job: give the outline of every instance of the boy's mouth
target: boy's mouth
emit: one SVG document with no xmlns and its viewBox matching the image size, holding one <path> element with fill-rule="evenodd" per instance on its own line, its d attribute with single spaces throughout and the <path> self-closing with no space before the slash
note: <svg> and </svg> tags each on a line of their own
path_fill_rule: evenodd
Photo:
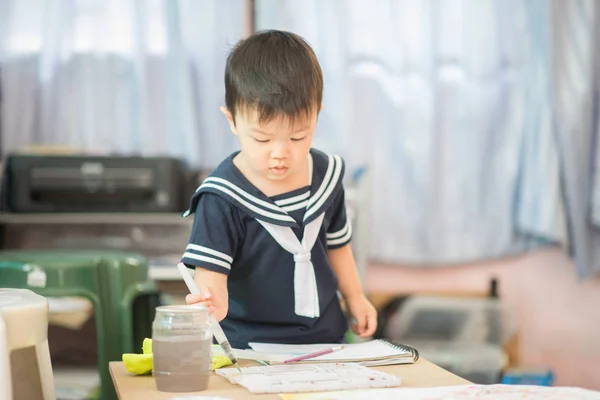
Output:
<svg viewBox="0 0 600 400">
<path fill-rule="evenodd" d="M 273 173 L 277 175 L 285 174 L 287 172 L 288 168 L 284 166 L 275 166 L 277 167 L 272 167 L 270 168 Z"/>
</svg>

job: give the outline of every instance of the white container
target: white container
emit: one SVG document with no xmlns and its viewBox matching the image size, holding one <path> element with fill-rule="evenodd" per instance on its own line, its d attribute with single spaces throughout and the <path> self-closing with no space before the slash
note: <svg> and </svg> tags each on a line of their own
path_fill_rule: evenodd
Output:
<svg viewBox="0 0 600 400">
<path fill-rule="evenodd" d="M 0 399 L 32 399 L 55 400 L 55 395 L 53 375 L 47 338 L 48 326 L 48 302 L 45 298 L 29 290 L 21 289 L 0 289 Z"/>
<path fill-rule="evenodd" d="M 501 301 L 494 298 L 458 298 L 448 297 L 414 296 L 405 301 L 398 312 L 390 316 L 385 334 L 390 339 L 415 347 L 424 358 L 474 383 L 481 384 L 493 384 L 499 382 L 502 371 L 507 366 L 508 358 L 502 346 L 512 333 L 508 313 Z"/>
<path fill-rule="evenodd" d="M 399 311 L 390 317 L 385 335 L 389 338 L 403 342 L 426 341 L 431 344 L 447 345 L 452 344 L 482 345 L 486 344 L 503 345 L 512 335 L 513 331 L 508 313 L 503 303 L 497 299 L 483 298 L 464 298 L 424 296 L 412 296 L 406 300 Z"/>
</svg>

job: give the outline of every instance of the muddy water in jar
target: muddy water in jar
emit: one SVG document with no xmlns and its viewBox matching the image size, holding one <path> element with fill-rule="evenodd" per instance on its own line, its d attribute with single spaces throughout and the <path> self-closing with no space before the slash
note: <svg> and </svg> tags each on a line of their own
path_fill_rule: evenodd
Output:
<svg viewBox="0 0 600 400">
<path fill-rule="evenodd" d="M 165 306 L 158 307 L 153 326 L 153 375 L 155 379 L 157 390 L 167 392 L 189 392 L 206 390 L 211 374 L 211 349 L 212 339 L 209 328 L 207 308 L 195 306 Z"/>
<path fill-rule="evenodd" d="M 211 340 L 199 340 L 192 338 L 172 338 L 170 339 L 161 339 L 153 340 L 153 348 L 154 370 L 159 373 L 154 374 L 158 390 L 169 392 L 187 392 L 204 390 L 208 385 L 208 381 L 211 375 Z"/>
</svg>

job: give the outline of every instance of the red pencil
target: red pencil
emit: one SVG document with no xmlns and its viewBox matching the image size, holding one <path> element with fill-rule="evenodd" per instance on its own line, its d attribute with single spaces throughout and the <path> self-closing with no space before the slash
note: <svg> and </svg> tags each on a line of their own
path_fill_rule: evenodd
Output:
<svg viewBox="0 0 600 400">
<path fill-rule="evenodd" d="M 308 359 L 317 357 L 323 355 L 335 352 L 341 350 L 345 347 L 343 346 L 337 346 L 331 348 L 311 353 L 285 360 L 284 363 L 285 364 L 296 362 Z"/>
</svg>

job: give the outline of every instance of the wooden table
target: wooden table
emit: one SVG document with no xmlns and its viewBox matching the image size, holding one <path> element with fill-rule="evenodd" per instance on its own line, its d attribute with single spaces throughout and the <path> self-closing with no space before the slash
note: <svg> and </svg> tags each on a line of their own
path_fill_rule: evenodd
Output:
<svg viewBox="0 0 600 400">
<path fill-rule="evenodd" d="M 150 376 L 136 376 L 128 373 L 122 362 L 110 362 L 109 368 L 117 394 L 121 400 L 165 400 L 184 395 L 218 396 L 235 400 L 240 399 L 280 399 L 279 395 L 253 394 L 243 387 L 229 383 L 226 379 L 213 373 L 206 391 L 191 393 L 170 393 L 156 391 L 154 379 Z M 399 365 L 379 367 L 375 369 L 401 377 L 402 381 L 401 387 L 427 387 L 469 384 L 470 382 L 447 371 L 426 360 L 421 358 L 418 362 L 412 365 Z M 253 361 L 242 360 L 239 365 L 244 366 L 256 365 Z"/>
</svg>

